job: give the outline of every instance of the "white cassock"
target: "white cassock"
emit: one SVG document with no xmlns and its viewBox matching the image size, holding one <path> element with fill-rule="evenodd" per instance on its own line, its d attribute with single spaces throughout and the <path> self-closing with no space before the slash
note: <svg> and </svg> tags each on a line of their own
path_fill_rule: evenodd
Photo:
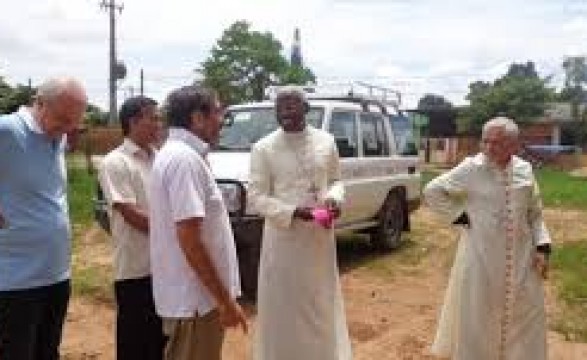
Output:
<svg viewBox="0 0 587 360">
<path fill-rule="evenodd" d="M 252 150 L 249 194 L 252 205 L 265 219 L 259 274 L 257 327 L 254 359 L 259 360 L 348 360 L 352 358 L 338 272 L 334 231 L 309 222 L 292 219 L 294 209 L 298 206 L 311 206 L 322 203 L 329 198 L 341 203 L 344 196 L 344 189 L 340 180 L 340 170 L 337 150 L 332 135 L 307 125 L 305 130 L 299 133 L 287 133 L 279 129 L 257 142 Z"/>
<path fill-rule="evenodd" d="M 425 200 L 430 207 L 451 222 L 464 212 L 468 214 L 471 224 L 470 228 L 463 227 L 447 289 L 435 340 L 431 350 L 436 355 L 461 360 L 545 360 L 547 356 L 543 281 L 533 265 L 533 257 L 537 245 L 549 244 L 551 240 L 543 222 L 538 187 L 529 163 L 515 156 L 505 170 L 500 170 L 489 163 L 485 155 L 479 154 L 466 159 L 453 169 L 431 181 L 424 190 Z"/>
</svg>

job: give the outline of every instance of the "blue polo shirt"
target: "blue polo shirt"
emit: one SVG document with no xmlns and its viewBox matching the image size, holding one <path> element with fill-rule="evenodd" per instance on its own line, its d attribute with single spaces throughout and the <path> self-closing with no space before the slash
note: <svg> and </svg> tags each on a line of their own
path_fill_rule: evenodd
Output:
<svg viewBox="0 0 587 360">
<path fill-rule="evenodd" d="M 0 117 L 0 211 L 8 224 L 0 230 L 0 291 L 27 289 L 54 284 L 70 278 L 70 227 L 66 199 L 66 181 L 63 156 L 64 142 L 50 139 L 43 133 L 27 109 L 23 108 L 16 113 Z"/>
</svg>

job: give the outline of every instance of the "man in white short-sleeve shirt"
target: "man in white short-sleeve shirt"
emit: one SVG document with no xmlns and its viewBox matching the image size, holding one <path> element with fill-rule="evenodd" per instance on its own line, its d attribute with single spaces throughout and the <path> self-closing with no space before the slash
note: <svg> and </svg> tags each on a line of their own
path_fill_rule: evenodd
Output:
<svg viewBox="0 0 587 360">
<path fill-rule="evenodd" d="M 164 342 L 162 323 L 155 310 L 152 293 L 149 247 L 148 201 L 147 190 L 151 168 L 155 152 L 153 146 L 157 141 L 160 118 L 156 101 L 142 96 L 126 99 L 121 108 L 119 117 L 124 137 L 123 143 L 105 156 L 100 167 L 99 180 L 109 206 L 109 215 L 111 222 L 114 246 L 115 294 L 117 305 L 116 344 L 116 356 L 117 360 L 136 359 L 158 360 L 163 358 Z"/>
<path fill-rule="evenodd" d="M 162 316 L 168 341 L 165 352 L 166 359 L 180 360 L 185 359 L 209 360 L 220 359 L 225 327 L 241 325 L 246 332 L 246 317 L 235 299 L 241 294 L 236 249 L 228 216 L 223 199 L 205 159 L 208 145 L 217 142 L 222 120 L 222 109 L 214 92 L 202 88 L 189 86 L 173 91 L 167 99 L 167 119 L 170 127 L 168 139 L 156 156 L 153 166 L 150 188 L 151 204 L 150 210 L 151 230 L 150 237 L 154 295 L 157 311 Z"/>
</svg>

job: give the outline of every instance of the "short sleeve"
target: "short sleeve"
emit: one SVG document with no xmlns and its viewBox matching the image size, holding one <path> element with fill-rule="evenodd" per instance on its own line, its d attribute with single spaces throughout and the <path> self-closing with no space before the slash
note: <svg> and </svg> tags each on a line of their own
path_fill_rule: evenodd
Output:
<svg viewBox="0 0 587 360">
<path fill-rule="evenodd" d="M 120 154 L 113 154 L 105 157 L 99 171 L 99 181 L 107 201 L 112 206 L 117 203 L 128 204 L 136 204 L 137 201 L 135 192 L 131 184 L 131 176 L 130 171 Z"/>
<path fill-rule="evenodd" d="M 170 196 L 170 204 L 173 221 L 176 222 L 192 218 L 202 218 L 206 216 L 205 205 L 207 190 L 207 185 L 209 180 L 205 170 L 205 164 L 199 158 L 192 158 L 184 155 L 177 158 L 173 161 L 164 180 L 164 185 L 167 186 Z"/>
</svg>

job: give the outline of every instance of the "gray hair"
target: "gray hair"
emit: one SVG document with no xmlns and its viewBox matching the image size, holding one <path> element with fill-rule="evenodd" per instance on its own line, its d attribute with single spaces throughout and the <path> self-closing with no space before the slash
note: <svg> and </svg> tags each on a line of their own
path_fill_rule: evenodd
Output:
<svg viewBox="0 0 587 360">
<path fill-rule="evenodd" d="M 306 103 L 307 101 L 307 97 L 305 92 L 302 87 L 293 85 L 287 85 L 282 87 L 278 88 L 276 96 L 276 102 L 280 100 L 283 97 L 294 97 L 298 98 L 302 102 Z"/>
<path fill-rule="evenodd" d="M 49 103 L 54 101 L 64 94 L 82 94 L 85 98 L 85 92 L 80 82 L 73 78 L 67 77 L 60 78 L 55 78 L 49 79 L 45 81 L 38 87 L 36 95 L 36 100 L 41 100 L 45 101 Z"/>
<path fill-rule="evenodd" d="M 514 139 L 518 138 L 519 134 L 519 128 L 517 124 L 511 119 L 506 117 L 501 116 L 497 117 L 491 119 L 484 124 L 482 130 L 482 135 L 485 135 L 488 130 L 492 128 L 502 128 L 507 136 Z"/>
</svg>

